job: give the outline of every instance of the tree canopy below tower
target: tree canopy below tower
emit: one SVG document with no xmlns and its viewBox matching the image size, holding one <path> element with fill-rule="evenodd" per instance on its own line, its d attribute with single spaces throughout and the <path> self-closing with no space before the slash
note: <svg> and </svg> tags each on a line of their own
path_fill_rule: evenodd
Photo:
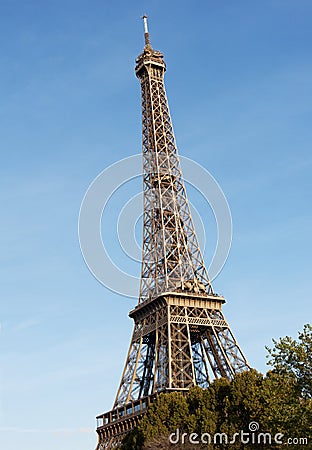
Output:
<svg viewBox="0 0 312 450">
<path fill-rule="evenodd" d="M 307 449 L 311 448 L 312 424 L 312 325 L 305 325 L 297 340 L 287 336 L 278 340 L 273 340 L 274 348 L 268 348 L 268 364 L 273 368 L 263 375 L 254 369 L 237 374 L 232 381 L 222 378 L 213 381 L 208 389 L 193 387 L 186 396 L 179 392 L 175 392 L 159 395 L 158 399 L 151 405 L 137 428 L 127 435 L 121 447 L 122 450 L 151 450 L 172 448 L 181 449 L 195 448 L 224 449 L 257 449 L 270 448 L 272 446 L 257 442 L 258 435 L 267 433 L 273 438 L 278 434 L 277 441 L 283 441 L 282 445 L 272 441 L 273 448 L 280 449 L 285 448 L 285 442 L 291 442 L 295 445 L 288 444 L 287 448 Z M 191 439 L 197 440 L 205 433 L 213 437 L 217 435 L 217 439 L 210 444 L 190 444 L 190 435 L 195 434 Z M 254 433 L 255 443 L 243 444 L 238 436 L 234 443 L 229 444 L 235 433 L 248 432 L 251 440 Z M 169 435 L 175 436 L 172 442 L 179 441 L 175 444 L 170 444 Z M 184 443 L 181 442 L 184 433 Z M 225 436 L 229 438 L 225 443 Z"/>
</svg>

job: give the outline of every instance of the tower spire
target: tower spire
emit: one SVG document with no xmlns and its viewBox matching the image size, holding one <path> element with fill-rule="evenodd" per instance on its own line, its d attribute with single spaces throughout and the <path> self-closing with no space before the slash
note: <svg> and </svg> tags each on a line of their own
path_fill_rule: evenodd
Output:
<svg viewBox="0 0 312 450">
<path fill-rule="evenodd" d="M 148 27 L 148 17 L 145 13 L 142 17 L 144 26 L 144 30 L 145 44 L 147 46 L 151 46 L 150 41 L 150 39 Z"/>
</svg>

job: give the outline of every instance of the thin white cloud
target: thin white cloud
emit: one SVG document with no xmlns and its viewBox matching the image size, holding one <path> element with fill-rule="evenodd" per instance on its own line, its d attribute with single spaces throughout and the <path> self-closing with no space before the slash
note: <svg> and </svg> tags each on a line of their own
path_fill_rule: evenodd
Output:
<svg viewBox="0 0 312 450">
<path fill-rule="evenodd" d="M 29 318 L 30 319 L 26 319 L 18 323 L 14 326 L 13 327 L 13 331 L 19 331 L 26 330 L 35 326 L 39 324 L 40 323 L 37 319 Z"/>
</svg>

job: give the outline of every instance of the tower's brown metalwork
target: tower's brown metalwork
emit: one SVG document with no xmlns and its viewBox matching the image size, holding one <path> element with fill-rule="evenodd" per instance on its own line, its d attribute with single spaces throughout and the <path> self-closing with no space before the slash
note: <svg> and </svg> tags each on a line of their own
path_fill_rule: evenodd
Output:
<svg viewBox="0 0 312 450">
<path fill-rule="evenodd" d="M 151 48 L 146 19 L 144 15 L 145 45 L 143 52 L 136 60 L 136 74 L 140 81 L 142 94 L 143 172 L 144 200 L 143 254 L 139 303 L 128 315 L 134 320 L 134 329 L 123 374 L 112 411 L 98 416 L 98 450 L 115 448 L 126 433 L 138 424 L 148 405 L 160 392 L 177 391 L 187 391 L 193 384 L 208 388 L 211 378 L 224 377 L 231 379 L 235 373 L 248 369 L 248 364 L 221 311 L 224 298 L 214 293 L 196 237 L 181 171 L 164 84 L 164 75 L 166 68 L 162 53 Z"/>
</svg>

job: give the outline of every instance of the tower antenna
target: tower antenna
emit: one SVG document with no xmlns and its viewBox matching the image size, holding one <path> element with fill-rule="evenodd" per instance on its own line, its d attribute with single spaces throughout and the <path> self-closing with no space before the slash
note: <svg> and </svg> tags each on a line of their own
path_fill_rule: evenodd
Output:
<svg viewBox="0 0 312 450">
<path fill-rule="evenodd" d="M 150 46 L 150 40 L 148 26 L 148 17 L 145 13 L 142 17 L 144 26 L 145 46 Z"/>
</svg>

